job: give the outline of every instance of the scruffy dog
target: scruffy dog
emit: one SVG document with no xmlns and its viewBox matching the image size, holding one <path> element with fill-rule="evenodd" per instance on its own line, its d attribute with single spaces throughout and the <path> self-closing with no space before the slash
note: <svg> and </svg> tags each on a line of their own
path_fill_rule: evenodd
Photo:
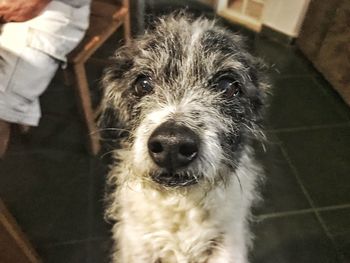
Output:
<svg viewBox="0 0 350 263">
<path fill-rule="evenodd" d="M 108 217 L 116 222 L 113 228 L 115 243 L 113 262 L 128 263 L 247 263 L 247 250 L 251 244 L 251 234 L 248 228 L 251 205 L 259 197 L 255 189 L 262 172 L 255 162 L 250 145 L 253 138 L 261 137 L 260 124 L 267 85 L 258 73 L 260 66 L 252 56 L 244 50 L 241 37 L 219 27 L 212 21 L 203 18 L 193 19 L 183 15 L 173 15 L 161 19 L 155 29 L 117 51 L 114 57 L 114 64 L 107 71 L 104 77 L 104 92 L 103 110 L 100 125 L 106 132 L 103 136 L 108 136 L 118 143 L 113 152 L 115 160 L 109 175 L 109 183 L 115 188 L 109 196 Z"/>
</svg>

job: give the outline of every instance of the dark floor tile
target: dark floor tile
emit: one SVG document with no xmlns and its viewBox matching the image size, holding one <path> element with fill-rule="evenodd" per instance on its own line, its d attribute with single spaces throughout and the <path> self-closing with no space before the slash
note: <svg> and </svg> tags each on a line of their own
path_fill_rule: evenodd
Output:
<svg viewBox="0 0 350 263">
<path fill-rule="evenodd" d="M 32 152 L 49 150 L 47 151 L 63 151 L 67 152 L 87 154 L 88 133 L 86 128 L 85 128 L 81 119 L 77 114 L 72 113 L 72 114 L 64 116 L 65 115 L 48 115 L 44 114 L 41 119 L 38 127 L 31 127 L 28 133 L 24 134 L 20 133 L 16 127 L 12 130 L 9 148 L 8 147 L 7 155 L 18 154 L 20 153 L 25 154 Z"/>
<path fill-rule="evenodd" d="M 320 212 L 320 216 L 324 221 L 337 246 L 340 251 L 342 255 L 342 262 L 346 263 L 350 262 L 350 208 L 346 209 L 342 209 L 327 211 Z"/>
<path fill-rule="evenodd" d="M 347 122 L 348 121 L 346 117 L 338 112 L 332 101 L 333 98 L 323 92 L 317 84 L 313 81 L 312 77 L 299 77 L 297 78 L 285 78 L 275 79 L 272 88 L 272 94 L 270 98 L 270 104 L 267 115 L 267 126 L 274 129 L 304 127 L 319 125 L 328 125 Z"/>
<path fill-rule="evenodd" d="M 66 116 L 72 114 L 76 114 L 77 110 L 77 100 L 76 95 L 72 86 L 65 86 L 63 80 L 63 72 L 59 71 L 48 87 L 42 95 L 41 94 L 40 101 L 41 107 L 43 110 L 43 114 L 48 115 L 52 114 Z"/>
<path fill-rule="evenodd" d="M 112 253 L 112 240 L 110 239 L 102 239 L 98 240 L 93 240 L 89 242 L 88 247 L 89 245 L 88 258 L 88 263 L 110 263 L 110 261 Z"/>
<path fill-rule="evenodd" d="M 88 259 L 88 251 L 89 247 L 88 245 L 88 241 L 69 243 L 53 246 L 40 248 L 38 251 L 39 255 L 44 263 L 91 263 Z M 96 263 L 98 262 L 100 261 L 96 261 Z"/>
<path fill-rule="evenodd" d="M 303 215 L 299 215 L 287 217 L 265 219 L 265 220 L 254 226 L 254 231 L 256 236 L 255 247 L 251 253 L 252 263 L 269 263 L 273 262 L 280 263 L 315 263 L 339 263 L 338 256 L 331 242 L 324 233 L 319 223 L 313 214 L 305 214 Z"/>
<path fill-rule="evenodd" d="M 349 263 L 350 261 L 350 234 L 343 234 L 345 235 L 340 235 L 333 237 L 334 240 L 338 249 L 340 254 L 340 261 L 343 263 Z"/>
<path fill-rule="evenodd" d="M 314 202 L 316 206 L 327 206 L 350 203 L 350 167 L 349 163 L 350 159 L 350 127 L 332 128 L 304 131 L 283 133 L 279 133 L 278 136 L 283 143 L 288 155 L 296 169 L 304 185 Z"/>
<path fill-rule="evenodd" d="M 89 228 L 90 238 L 106 238 L 111 236 L 111 223 L 107 222 L 104 216 L 105 208 L 106 204 L 105 197 L 105 188 L 106 182 L 107 168 L 104 164 L 100 159 L 95 159 L 92 163 L 91 172 L 91 182 L 90 186 L 89 195 L 90 211 L 92 220 L 91 220 Z"/>
<path fill-rule="evenodd" d="M 255 210 L 255 214 L 264 214 L 304 209 L 310 208 L 309 204 L 296 180 L 296 179 L 288 163 L 285 159 L 279 145 L 280 144 L 269 142 L 265 144 L 266 151 L 262 148 L 258 146 L 257 158 L 264 168 L 266 176 L 265 183 L 261 186 L 263 201 L 259 207 Z"/>
<path fill-rule="evenodd" d="M 257 36 L 253 43 L 254 47 L 253 48 L 255 54 L 265 61 L 268 67 L 271 74 L 275 76 L 296 75 L 304 75 L 315 74 L 316 71 L 309 61 L 293 46 L 283 45 L 279 43 L 264 37 Z"/>
<path fill-rule="evenodd" d="M 30 154 L 25 154 L 9 155 L 0 167 L 0 195 L 17 220 L 19 224 L 36 246 L 37 245 L 87 238 L 89 234 L 89 189 L 90 178 L 89 163 L 89 157 L 82 155 L 73 154 L 68 152 L 48 151 L 43 151 Z"/>
<path fill-rule="evenodd" d="M 110 239 L 86 239 L 88 240 L 83 240 L 67 242 L 51 246 L 44 246 L 38 249 L 38 252 L 44 263 L 110 263 L 111 250 L 112 242 Z"/>
<path fill-rule="evenodd" d="M 27 148 L 34 149 L 48 149 L 65 151 L 70 152 L 82 152 L 87 153 L 88 132 L 84 125 L 79 115 L 73 114 L 65 117 L 61 116 L 44 115 L 41 120 L 39 126 L 31 129 L 29 133 L 25 137 L 24 144 L 27 144 Z"/>
<path fill-rule="evenodd" d="M 321 217 L 322 217 L 325 222 L 327 227 L 331 234 L 335 236 L 340 235 L 349 234 L 350 236 L 350 208 L 345 208 L 347 209 L 341 209 L 324 211 L 320 212 Z"/>
<path fill-rule="evenodd" d="M 316 75 L 318 76 L 314 76 L 314 80 L 318 86 L 320 86 L 323 92 L 333 98 L 332 102 L 339 113 L 343 115 L 346 119 L 350 121 L 350 105 L 346 104 L 344 100 L 331 85 L 327 80 L 325 80 L 321 74 Z"/>
<path fill-rule="evenodd" d="M 25 153 L 28 151 L 38 151 L 53 150 L 80 153 L 87 153 L 88 133 L 87 128 L 85 128 L 81 117 L 75 107 L 68 112 L 54 113 L 47 113 L 45 109 L 43 110 L 43 114 L 37 127 L 31 127 L 27 134 L 23 134 L 15 130 L 12 131 L 10 144 L 7 155 L 19 153 Z"/>
</svg>

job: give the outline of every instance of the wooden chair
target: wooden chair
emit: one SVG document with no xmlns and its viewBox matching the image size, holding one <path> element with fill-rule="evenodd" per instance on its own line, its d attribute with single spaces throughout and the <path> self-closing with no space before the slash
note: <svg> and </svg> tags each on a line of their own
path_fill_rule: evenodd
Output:
<svg viewBox="0 0 350 263">
<path fill-rule="evenodd" d="M 115 0 L 92 0 L 90 20 L 90 24 L 84 38 L 81 42 L 68 56 L 68 63 L 67 67 L 64 71 L 65 80 L 66 84 L 73 84 L 76 90 L 82 115 L 88 132 L 89 150 L 94 156 L 100 151 L 99 133 L 96 128 L 94 111 L 92 107 L 90 92 L 86 74 L 85 65 L 88 60 L 95 52 L 120 26 L 124 26 L 124 38 L 127 43 L 130 39 L 130 28 L 129 5 L 129 0 L 123 0 L 118 5 Z"/>
<path fill-rule="evenodd" d="M 22 232 L 12 216 L 6 208 L 4 204 L 0 198 L 0 263 L 14 263 L 12 262 L 20 263 L 40 263 L 41 261 L 39 257 L 32 247 L 27 239 Z"/>
</svg>

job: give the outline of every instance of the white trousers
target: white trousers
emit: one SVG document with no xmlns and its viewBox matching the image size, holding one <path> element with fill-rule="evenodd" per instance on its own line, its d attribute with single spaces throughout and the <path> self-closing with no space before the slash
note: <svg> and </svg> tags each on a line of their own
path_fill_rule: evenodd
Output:
<svg viewBox="0 0 350 263">
<path fill-rule="evenodd" d="M 0 30 L 0 119 L 10 122 L 24 124 L 34 126 L 38 125 L 41 114 L 39 102 L 39 97 L 47 87 L 52 79 L 60 63 L 64 63 L 66 59 L 66 55 L 77 45 L 82 38 L 88 26 L 88 20 L 90 8 L 88 4 L 79 8 L 75 8 L 58 1 L 51 1 L 39 16 L 25 22 L 7 23 L 2 25 Z"/>
</svg>

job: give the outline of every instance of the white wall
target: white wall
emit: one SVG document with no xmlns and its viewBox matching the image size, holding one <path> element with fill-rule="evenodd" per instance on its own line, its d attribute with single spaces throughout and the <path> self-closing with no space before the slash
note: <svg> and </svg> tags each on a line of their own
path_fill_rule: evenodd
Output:
<svg viewBox="0 0 350 263">
<path fill-rule="evenodd" d="M 217 12 L 221 12 L 222 10 L 226 9 L 228 4 L 228 0 L 217 0 L 216 5 L 216 10 Z"/>
<path fill-rule="evenodd" d="M 310 1 L 311 0 L 266 0 L 262 20 L 263 25 L 265 25 L 277 31 L 281 32 L 290 36 L 294 37 L 298 36 L 299 31 Z"/>
</svg>

